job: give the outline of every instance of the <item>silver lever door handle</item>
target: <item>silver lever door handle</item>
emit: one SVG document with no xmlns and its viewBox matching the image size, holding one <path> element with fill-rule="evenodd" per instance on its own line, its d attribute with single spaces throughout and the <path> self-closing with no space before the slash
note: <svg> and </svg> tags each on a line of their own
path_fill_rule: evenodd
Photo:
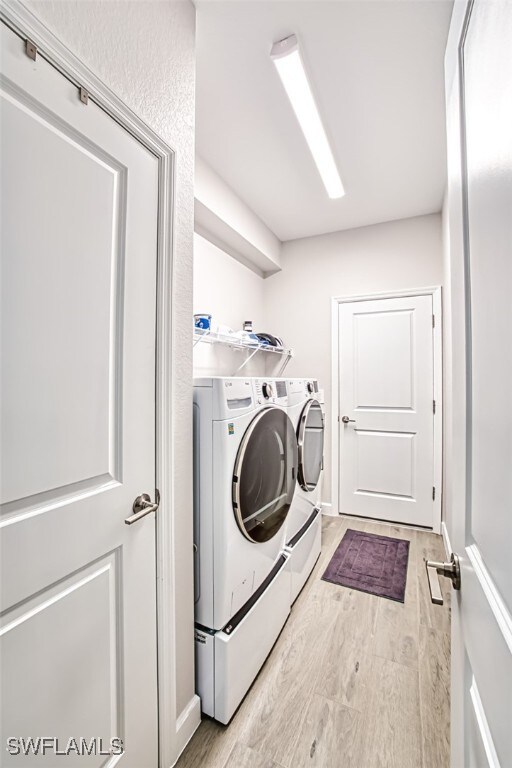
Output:
<svg viewBox="0 0 512 768">
<path fill-rule="evenodd" d="M 355 423 L 355 421 L 354 419 L 350 419 L 348 416 L 344 415 L 343 417 L 342 415 L 341 421 L 345 424 L 351 423 Z"/>
<path fill-rule="evenodd" d="M 157 488 L 156 493 L 156 501 L 152 502 L 149 494 L 145 493 L 138 496 L 135 500 L 132 507 L 134 513 L 125 519 L 125 524 L 131 525 L 152 512 L 156 512 L 159 506 L 160 498 L 159 492 Z"/>
<path fill-rule="evenodd" d="M 461 586 L 461 575 L 459 559 L 458 555 L 452 553 L 450 562 L 441 562 L 426 560 L 425 562 L 432 602 L 436 604 L 443 605 L 443 598 L 439 582 L 438 575 L 450 578 L 452 585 L 455 590 L 460 590 Z"/>
</svg>

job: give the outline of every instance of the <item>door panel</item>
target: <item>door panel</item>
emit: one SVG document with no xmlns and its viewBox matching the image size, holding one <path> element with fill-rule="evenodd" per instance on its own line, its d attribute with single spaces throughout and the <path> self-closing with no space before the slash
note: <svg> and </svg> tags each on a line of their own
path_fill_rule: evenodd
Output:
<svg viewBox="0 0 512 768">
<path fill-rule="evenodd" d="M 500 764 L 497 756 L 484 709 L 481 700 L 475 679 L 468 676 L 466 687 L 464 691 L 466 712 L 468 713 L 468 724 L 469 728 L 468 739 L 468 747 L 465 765 L 469 768 L 494 768 Z"/>
<path fill-rule="evenodd" d="M 31 105 L 24 104 L 22 94 L 4 92 L 2 103 L 2 170 L 5 189 L 16 190 L 21 179 L 31 180 L 16 194 L 8 194 L 3 202 L 4 249 L 18 258 L 4 260 L 4 310 L 10 321 L 2 345 L 3 368 L 2 389 L 4 398 L 3 437 L 10 449 L 2 455 L 2 500 L 4 515 L 18 502 L 44 494 L 46 501 L 84 487 L 92 488 L 118 478 L 120 452 L 119 435 L 121 404 L 120 356 L 116 359 L 116 349 L 122 350 L 116 302 L 122 298 L 123 253 L 122 236 L 126 194 L 126 171 L 64 126 L 59 126 L 57 116 L 47 112 L 44 116 Z M 20 227 L 16 222 L 27 222 L 27 211 L 31 211 L 30 226 Z M 32 151 L 8 151 L 17 144 Z M 55 211 L 59 211 L 59 229 L 53 226 Z M 81 179 L 70 191 L 69 184 L 71 178 Z"/>
<path fill-rule="evenodd" d="M 494 41 L 512 33 L 512 13 L 502 2 L 494 12 L 479 5 L 475 7 L 464 48 L 468 197 L 468 216 L 471 300 L 472 405 L 471 409 L 472 453 L 471 488 L 471 533 L 508 607 L 512 612 L 512 570 L 509 566 L 510 543 L 512 539 L 512 517 L 504 499 L 512 499 L 512 410 L 509 405 L 512 376 L 512 345 L 509 340 L 512 329 L 512 166 L 512 106 L 509 101 L 512 94 L 509 78 L 512 74 L 512 57 L 500 47 L 494 48 Z M 493 509 L 493 526 L 489 526 L 488 510 Z M 509 535 L 495 536 L 496 528 Z M 481 53 L 485 56 L 486 68 L 482 69 Z M 490 440 L 500 449 L 489 450 Z"/>
<path fill-rule="evenodd" d="M 102 738 L 104 745 L 108 745 L 112 733 L 118 733 L 123 724 L 120 719 L 123 685 L 121 660 L 118 656 L 119 643 L 117 626 L 121 617 L 117 579 L 119 551 L 70 576 L 53 588 L 45 590 L 8 614 L 3 629 L 2 652 L 11 662 L 3 668 L 2 683 L 7 691 L 16 690 L 17 696 L 9 699 L 9 712 L 5 714 L 4 728 L 7 735 L 50 735 L 59 738 L 61 745 L 66 745 L 71 735 L 92 735 Z M 91 605 L 94 605 L 93 624 L 97 629 L 95 641 L 91 643 Z M 45 764 L 55 765 L 58 758 L 48 755 Z M 96 756 L 91 765 L 101 765 L 105 757 Z M 96 704 L 84 709 L 83 698 Z M 33 695 L 35 691 L 44 691 L 44 696 Z"/>
<path fill-rule="evenodd" d="M 500 764 L 504 766 L 512 762 L 512 739 L 510 733 L 510 714 L 512 710 L 512 572 L 510 566 L 510 543 L 512 539 L 512 412 L 510 408 L 510 383 L 512 379 L 512 306 L 510 300 L 512 285 L 512 263 L 510 245 L 512 241 L 512 55 L 510 49 L 512 30 L 512 9 L 509 3 L 474 3 L 463 48 L 467 186 L 468 251 L 466 255 L 470 293 L 467 309 L 470 355 L 468 359 L 469 403 L 469 488 L 465 538 L 464 599 L 461 604 L 467 658 L 466 677 L 479 694 L 470 698 L 478 730 L 473 740 L 485 744 L 490 736 Z M 500 627 L 499 614 L 508 617 L 508 622 Z"/>
<path fill-rule="evenodd" d="M 1 88 L 2 149 L 2 402 L 1 423 L 2 459 L 0 655 L 2 678 L 2 737 L 59 736 L 61 746 L 75 738 L 123 739 L 125 750 L 120 764 L 133 768 L 157 766 L 156 586 L 154 513 L 131 526 L 124 525 L 136 496 L 144 492 L 155 494 L 155 327 L 158 191 L 158 160 L 90 99 L 87 106 L 80 102 L 77 89 L 40 56 L 34 62 L 24 54 L 24 41 L 1 24 L 2 73 Z M 55 766 L 55 753 L 26 760 Z M 19 757 L 3 754 L 6 766 L 19 764 Z M 87 758 L 88 764 L 105 765 L 108 757 Z"/>
<path fill-rule="evenodd" d="M 392 299 L 382 299 L 342 303 L 339 310 L 340 365 L 339 369 L 340 395 L 339 414 L 351 420 L 346 423 L 340 422 L 340 512 L 431 527 L 433 523 L 433 504 L 432 493 L 434 481 L 433 452 L 433 357 L 432 296 L 426 295 Z"/>
<path fill-rule="evenodd" d="M 466 388 L 453 388 L 453 445 L 466 457 L 457 477 L 449 478 L 453 485 L 453 503 L 448 510 L 451 544 L 461 560 L 461 590 L 453 604 L 452 646 L 459 657 L 454 659 L 452 685 L 453 765 L 504 767 L 512 764 L 512 737 L 509 718 L 512 711 L 512 575 L 510 567 L 510 543 L 512 539 L 512 419 L 510 405 L 512 307 L 510 300 L 512 288 L 511 244 L 512 240 L 512 35 L 512 5 L 508 2 L 485 3 L 478 0 L 466 6 L 466 14 L 454 13 L 446 63 L 454 73 L 454 85 L 447 94 L 450 181 L 447 198 L 450 218 L 454 364 L 453 379 L 465 382 Z"/>
<path fill-rule="evenodd" d="M 410 310 L 395 312 L 383 309 L 371 312 L 359 311 L 354 316 L 354 351 L 355 355 L 354 380 L 354 404 L 356 408 L 408 410 L 414 408 L 413 395 L 413 381 L 414 371 L 411 357 L 413 349 L 414 317 Z"/>
<path fill-rule="evenodd" d="M 356 493 L 393 496 L 414 499 L 414 443 L 415 435 L 407 433 L 376 432 L 356 430 L 357 482 Z"/>
</svg>

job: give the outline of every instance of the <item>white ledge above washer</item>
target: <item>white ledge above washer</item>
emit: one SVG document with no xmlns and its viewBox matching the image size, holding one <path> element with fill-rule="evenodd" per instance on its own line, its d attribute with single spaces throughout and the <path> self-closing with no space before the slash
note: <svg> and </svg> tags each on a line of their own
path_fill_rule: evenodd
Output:
<svg viewBox="0 0 512 768">
<path fill-rule="evenodd" d="M 200 158 L 196 156 L 195 181 L 195 231 L 221 249 L 265 278 L 281 270 L 280 257 L 282 243 L 274 234 L 215 172 Z"/>
</svg>

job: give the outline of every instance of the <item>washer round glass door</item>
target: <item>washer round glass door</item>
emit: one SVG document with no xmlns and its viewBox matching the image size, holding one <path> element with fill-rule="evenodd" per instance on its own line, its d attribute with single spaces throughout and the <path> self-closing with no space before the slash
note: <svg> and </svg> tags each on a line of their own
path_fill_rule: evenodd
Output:
<svg viewBox="0 0 512 768">
<path fill-rule="evenodd" d="M 306 405 L 301 415 L 298 430 L 298 479 L 301 486 L 304 490 L 310 492 L 314 490 L 318 483 L 323 463 L 324 433 L 324 420 L 321 405 L 317 400 L 311 399 Z"/>
<path fill-rule="evenodd" d="M 242 440 L 235 463 L 232 489 L 233 507 L 238 524 L 243 535 L 251 541 L 261 543 L 269 540 L 276 535 L 283 524 L 289 511 L 296 484 L 298 454 L 296 437 L 291 420 L 283 410 L 271 407 L 261 411 L 250 424 Z"/>
</svg>

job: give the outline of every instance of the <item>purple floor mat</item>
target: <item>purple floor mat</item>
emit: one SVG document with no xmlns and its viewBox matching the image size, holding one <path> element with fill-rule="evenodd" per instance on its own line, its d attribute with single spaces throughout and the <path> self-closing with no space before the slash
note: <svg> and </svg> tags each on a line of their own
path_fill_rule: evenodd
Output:
<svg viewBox="0 0 512 768">
<path fill-rule="evenodd" d="M 324 574 L 322 579 L 333 583 L 404 603 L 409 551 L 409 541 L 348 529 L 336 550 Z"/>
</svg>

